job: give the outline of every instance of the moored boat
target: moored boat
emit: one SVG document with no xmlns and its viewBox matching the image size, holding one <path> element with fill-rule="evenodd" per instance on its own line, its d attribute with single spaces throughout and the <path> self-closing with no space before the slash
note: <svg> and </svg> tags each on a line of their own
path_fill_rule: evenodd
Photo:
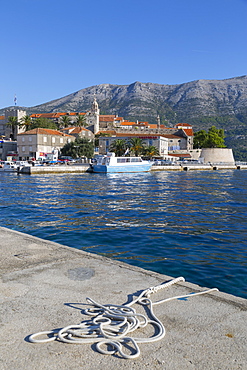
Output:
<svg viewBox="0 0 247 370">
<path fill-rule="evenodd" d="M 97 158 L 95 163 L 91 164 L 93 172 L 102 173 L 117 173 L 138 172 L 149 172 L 153 163 L 146 160 L 144 160 L 140 157 L 116 157 L 114 153 L 107 153 L 107 155 L 101 156 Z"/>
<path fill-rule="evenodd" d="M 17 171 L 17 167 L 18 167 L 15 162 L 9 161 L 1 161 L 0 168 L 1 171 L 5 171 L 10 172 Z"/>
</svg>

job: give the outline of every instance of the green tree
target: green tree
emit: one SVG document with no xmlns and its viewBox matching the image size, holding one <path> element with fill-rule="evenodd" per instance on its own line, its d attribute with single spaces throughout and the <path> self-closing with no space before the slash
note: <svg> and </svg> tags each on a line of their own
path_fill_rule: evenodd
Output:
<svg viewBox="0 0 247 370">
<path fill-rule="evenodd" d="M 61 149 L 61 154 L 64 156 L 70 156 L 73 158 L 77 158 L 81 157 L 92 158 L 94 153 L 94 143 L 88 139 L 84 138 L 77 137 L 75 141 L 73 142 L 68 143 L 62 148 Z"/>
<path fill-rule="evenodd" d="M 214 126 L 213 126 L 209 129 L 208 134 L 207 148 L 223 148 L 225 147 L 224 140 L 225 136 L 224 135 L 224 130 L 220 129 L 218 129 Z"/>
<path fill-rule="evenodd" d="M 63 115 L 65 116 L 62 116 L 60 121 L 62 126 L 65 128 L 69 126 L 71 123 L 70 117 L 67 115 Z"/>
<path fill-rule="evenodd" d="M 86 120 L 85 115 L 77 114 L 76 119 L 76 126 L 81 127 L 87 126 L 86 125 Z"/>
<path fill-rule="evenodd" d="M 151 145 L 151 146 L 144 147 L 143 150 L 142 154 L 147 157 L 151 158 L 155 156 L 159 156 L 160 155 L 159 151 L 157 147 Z"/>
<path fill-rule="evenodd" d="M 21 124 L 20 125 L 23 129 L 24 127 L 25 132 L 26 131 L 31 127 L 32 121 L 31 117 L 28 115 L 26 115 L 20 119 Z"/>
<path fill-rule="evenodd" d="M 193 145 L 195 149 L 200 148 L 222 148 L 226 147 L 224 141 L 225 136 L 224 134 L 224 130 L 222 129 L 218 129 L 214 126 L 213 126 L 208 130 L 208 134 L 205 130 L 201 130 L 197 132 L 195 132 L 194 137 L 194 141 Z"/>
<path fill-rule="evenodd" d="M 5 124 L 11 127 L 12 134 L 11 132 L 10 137 L 12 140 L 16 140 L 17 129 L 19 126 L 18 118 L 14 116 L 11 116 L 8 118 L 8 122 Z"/>
<path fill-rule="evenodd" d="M 194 133 L 193 147 L 196 149 L 201 148 L 205 148 L 206 146 L 208 135 L 206 131 L 205 130 L 201 130 L 199 131 Z"/>
<path fill-rule="evenodd" d="M 115 153 L 117 157 L 122 156 L 123 156 L 127 149 L 128 148 L 126 140 L 122 139 L 117 139 L 111 143 L 110 147 L 110 151 Z"/>
<path fill-rule="evenodd" d="M 132 137 L 134 138 L 131 138 L 128 144 L 130 149 L 134 154 L 136 156 L 142 155 L 140 154 L 142 153 L 144 146 L 144 141 L 141 139 L 137 137 Z"/>
<path fill-rule="evenodd" d="M 41 118 L 33 119 L 31 122 L 30 129 L 41 128 L 53 129 L 57 130 L 58 128 L 56 124 L 51 120 L 43 117 L 39 117 Z"/>
</svg>

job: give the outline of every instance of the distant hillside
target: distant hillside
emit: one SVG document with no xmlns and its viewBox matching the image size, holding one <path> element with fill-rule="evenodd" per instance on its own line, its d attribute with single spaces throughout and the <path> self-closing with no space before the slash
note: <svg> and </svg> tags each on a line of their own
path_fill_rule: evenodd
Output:
<svg viewBox="0 0 247 370">
<path fill-rule="evenodd" d="M 144 120 L 152 123 L 157 122 L 157 114 L 161 119 L 161 123 L 171 126 L 178 122 L 186 122 L 193 125 L 194 130 L 198 130 L 203 128 L 207 130 L 213 124 L 218 128 L 223 128 L 227 136 L 226 143 L 235 149 L 236 153 L 239 152 L 239 159 L 243 155 L 247 157 L 247 148 L 245 143 L 247 135 L 247 76 L 243 76 L 222 80 L 199 80 L 177 85 L 166 85 L 136 82 L 129 85 L 120 85 L 102 84 L 86 88 L 66 96 L 38 106 L 26 108 L 28 113 L 74 111 L 87 111 L 96 97 L 102 114 L 116 114 L 130 120 Z"/>
</svg>

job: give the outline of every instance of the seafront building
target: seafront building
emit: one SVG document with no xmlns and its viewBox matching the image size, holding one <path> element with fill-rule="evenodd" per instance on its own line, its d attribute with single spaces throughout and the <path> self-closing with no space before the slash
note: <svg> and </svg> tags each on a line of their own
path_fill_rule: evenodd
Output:
<svg viewBox="0 0 247 370">
<path fill-rule="evenodd" d="M 29 117 L 33 120 L 40 118 L 46 118 L 52 120 L 58 126 L 58 130 L 39 129 L 31 130 L 25 132 L 21 125 L 15 127 L 15 132 L 11 134 L 11 126 L 7 124 L 9 117 L 14 116 L 20 121 L 26 115 L 25 111 L 17 109 L 7 109 L 4 116 L 0 116 L 0 133 L 2 140 L 0 147 L 0 155 L 2 160 L 5 160 L 7 155 L 18 155 L 20 159 L 39 159 L 55 153 L 59 153 L 62 147 L 68 142 L 75 140 L 76 137 L 83 137 L 93 141 L 96 135 L 99 140 L 99 146 L 95 148 L 95 153 L 100 154 L 106 154 L 109 150 L 111 144 L 117 139 L 123 139 L 127 141 L 135 136 L 142 139 L 145 144 L 154 146 L 158 149 L 161 158 L 166 159 L 175 160 L 185 158 L 198 158 L 201 152 L 193 150 L 193 130 L 191 125 L 186 123 L 180 123 L 171 128 L 166 127 L 160 123 L 159 117 L 157 117 L 157 123 L 151 123 L 142 121 L 132 122 L 126 120 L 122 117 L 115 115 L 101 115 L 100 110 L 95 97 L 89 112 L 62 112 L 33 114 Z M 84 117 L 83 127 L 76 127 L 78 116 Z M 68 116 L 69 127 L 63 127 L 64 116 Z M 11 150 L 5 150 L 9 145 L 10 140 L 12 143 Z M 17 138 L 15 145 L 13 140 Z"/>
<path fill-rule="evenodd" d="M 165 159 L 168 159 L 168 139 L 165 137 L 161 135 L 155 134 L 157 135 L 152 135 L 148 133 L 131 133 L 129 132 L 123 133 L 115 131 L 100 131 L 99 134 L 103 134 L 102 133 L 110 135 L 111 136 L 100 136 L 99 139 L 99 147 L 98 154 L 103 155 L 110 151 L 110 147 L 113 142 L 117 139 L 119 139 L 127 141 L 135 137 L 140 138 L 146 146 L 155 146 L 159 151 L 161 157 Z"/>
<path fill-rule="evenodd" d="M 30 130 L 26 132 L 21 133 L 17 135 L 17 149 L 20 160 L 26 160 L 28 159 L 44 161 L 48 158 L 53 161 L 57 160 L 61 148 L 67 143 L 74 141 L 75 137 L 71 135 L 54 130 L 42 128 L 35 128 L 37 129 Z"/>
</svg>

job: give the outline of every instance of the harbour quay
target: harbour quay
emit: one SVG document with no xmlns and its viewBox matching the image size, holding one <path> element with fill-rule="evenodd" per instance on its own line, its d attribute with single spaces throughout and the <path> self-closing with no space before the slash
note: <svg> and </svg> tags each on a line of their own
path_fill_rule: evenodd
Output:
<svg viewBox="0 0 247 370">
<path fill-rule="evenodd" d="M 86 369 L 182 369 L 229 369 L 245 369 L 247 361 L 247 300 L 215 290 L 205 292 L 208 288 L 196 285 L 179 279 L 172 285 L 167 284 L 164 290 L 159 288 L 172 281 L 173 277 L 149 271 L 98 255 L 92 254 L 6 228 L 0 227 L 0 251 L 1 281 L 0 279 L 2 338 L 0 345 L 0 368 L 4 370 L 11 369 L 57 369 L 64 370 L 69 368 Z M 52 333 L 66 327 L 77 326 L 89 318 L 84 314 L 84 309 L 90 307 L 87 296 L 100 305 L 126 305 L 136 298 L 148 287 L 150 295 L 148 299 L 155 303 L 162 300 L 160 304 L 154 305 L 152 320 L 158 319 L 165 329 L 162 339 L 138 343 L 139 354 L 132 359 L 125 359 L 119 350 L 115 352 L 109 344 L 110 354 L 106 355 L 99 352 L 95 342 L 69 344 L 59 340 L 53 340 Z M 159 326 L 151 325 L 141 327 L 129 335 L 138 342 L 138 338 L 151 338 L 156 336 Z M 133 304 L 137 314 L 145 315 L 148 311 L 147 296 L 143 304 Z M 122 352 L 136 353 L 137 349 L 131 341 L 122 342 Z M 44 331 L 48 333 L 35 337 L 41 341 L 34 344 L 31 339 L 35 333 Z M 48 337 L 51 341 L 41 342 Z M 115 342 L 122 340 L 115 338 Z"/>
<path fill-rule="evenodd" d="M 79 173 L 92 172 L 92 170 L 89 164 L 72 164 L 68 165 L 65 164 L 61 165 L 53 165 L 33 166 L 21 167 L 17 169 L 17 172 L 21 174 L 30 174 L 28 175 L 35 174 L 47 174 L 51 173 L 55 174 L 64 173 Z"/>
<path fill-rule="evenodd" d="M 230 170 L 237 169 L 242 170 L 247 169 L 247 164 L 233 164 L 223 163 L 201 164 L 197 164 L 183 163 L 185 164 L 163 165 L 154 165 L 151 167 L 151 171 L 175 171 L 206 170 Z M 21 174 L 45 174 L 54 173 L 52 174 L 59 173 L 79 173 L 92 172 L 92 169 L 89 164 L 72 164 L 68 165 L 53 165 L 37 166 L 21 167 L 16 171 Z"/>
</svg>

